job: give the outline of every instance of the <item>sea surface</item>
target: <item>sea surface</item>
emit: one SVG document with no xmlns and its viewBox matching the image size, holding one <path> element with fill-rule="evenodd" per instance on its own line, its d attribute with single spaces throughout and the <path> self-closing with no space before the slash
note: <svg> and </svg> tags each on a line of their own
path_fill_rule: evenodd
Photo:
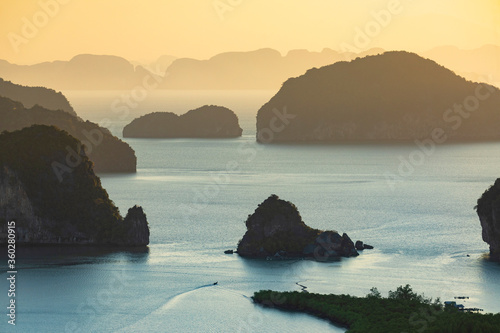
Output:
<svg viewBox="0 0 500 333">
<path fill-rule="evenodd" d="M 479 220 L 474 209 L 478 198 L 500 175 L 500 143 L 458 144 L 431 146 L 424 152 L 414 143 L 394 145 L 260 145 L 255 143 L 255 119 L 257 110 L 274 95 L 275 91 L 169 91 L 150 91 L 142 95 L 116 91 L 66 91 L 66 95 L 81 118 L 106 125 L 120 138 L 122 127 L 136 117 L 154 111 L 182 113 L 205 104 L 223 105 L 235 111 L 244 130 L 242 138 L 221 140 L 181 139 L 126 139 L 138 156 L 138 174 L 100 175 L 102 183 L 123 215 L 135 204 L 142 205 L 147 215 L 151 232 L 151 243 L 147 251 L 110 253 L 99 249 L 88 249 L 82 254 L 71 248 L 18 248 L 17 301 L 16 327 L 8 326 L 6 314 L 0 325 L 0 332 L 339 332 L 346 331 L 308 315 L 261 308 L 251 302 L 252 292 L 264 289 L 285 291 L 302 289 L 296 283 L 307 286 L 309 292 L 345 294 L 364 296 L 375 286 L 385 295 L 399 286 L 409 284 L 418 292 L 430 297 L 453 301 L 455 296 L 468 296 L 463 305 L 481 308 L 486 312 L 500 312 L 500 265 L 487 260 L 488 245 L 482 241 Z M 234 249 L 246 230 L 244 221 L 271 193 L 294 203 L 308 226 L 321 229 L 333 229 L 375 246 L 358 257 L 332 262 L 251 260 L 224 254 L 224 250 Z M 8 284 L 4 279 L 0 291 L 6 308 Z"/>
</svg>

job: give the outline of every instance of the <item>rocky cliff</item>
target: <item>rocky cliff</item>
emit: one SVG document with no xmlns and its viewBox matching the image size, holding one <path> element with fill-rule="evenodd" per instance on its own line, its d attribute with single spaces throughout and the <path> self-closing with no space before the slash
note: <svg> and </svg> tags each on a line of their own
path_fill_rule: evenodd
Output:
<svg viewBox="0 0 500 333">
<path fill-rule="evenodd" d="M 0 138 L 0 244 L 7 242 L 7 222 L 16 221 L 17 244 L 79 244 L 133 246 L 146 246 L 149 242 L 149 229 L 145 214 L 139 206 L 131 208 L 124 220 L 101 184 L 100 179 L 94 174 L 93 165 L 82 148 L 68 161 L 66 147 L 77 147 L 81 143 L 66 132 L 53 127 L 37 125 L 18 131 L 1 133 Z"/>
<path fill-rule="evenodd" d="M 123 137 L 144 138 L 229 138 L 241 136 L 242 130 L 239 125 L 237 115 L 232 111 L 224 107 L 211 105 L 207 105 L 190 111 L 180 116 L 169 112 L 159 112 L 148 114 L 134 120 L 123 129 Z"/>
<path fill-rule="evenodd" d="M 37 105 L 29 109 L 24 107 L 21 103 L 13 101 L 7 98 L 0 97 L 0 132 L 5 131 L 14 131 L 37 124 L 40 125 L 52 125 L 66 131 L 79 140 L 85 145 L 87 154 L 95 164 L 94 171 L 99 173 L 102 172 L 136 172 L 137 159 L 134 150 L 126 143 L 111 134 L 107 129 L 88 121 L 84 121 L 66 112 L 59 110 L 55 111 L 46 109 Z M 78 149 L 76 146 L 68 147 L 74 151 Z"/>
<path fill-rule="evenodd" d="M 310 258 L 320 261 L 332 260 L 341 257 L 352 257 L 358 255 L 353 242 L 346 233 L 341 235 L 335 231 L 323 231 L 311 228 L 304 223 L 295 205 L 289 202 L 279 199 L 277 195 L 272 195 L 260 204 L 253 214 L 249 216 L 246 222 L 247 231 L 239 243 L 237 250 L 238 254 L 245 257 L 265 258 L 269 257 L 280 258 Z"/>
<path fill-rule="evenodd" d="M 485 242 L 489 244 L 490 248 L 490 258 L 497 261 L 500 261 L 500 178 L 495 181 L 495 182 L 488 190 L 487 189 L 478 200 L 476 208 L 480 221 L 482 229 L 482 237 Z"/>
<path fill-rule="evenodd" d="M 287 80 L 277 94 L 257 112 L 257 141 L 264 143 L 295 142 L 306 143 L 367 142 L 392 142 L 396 141 L 433 140 L 437 143 L 457 141 L 500 140 L 500 90 L 490 85 L 470 82 L 432 61 L 409 52 L 387 52 L 380 55 L 369 56 L 348 62 L 343 61 L 317 69 L 312 69 L 302 76 Z"/>
</svg>

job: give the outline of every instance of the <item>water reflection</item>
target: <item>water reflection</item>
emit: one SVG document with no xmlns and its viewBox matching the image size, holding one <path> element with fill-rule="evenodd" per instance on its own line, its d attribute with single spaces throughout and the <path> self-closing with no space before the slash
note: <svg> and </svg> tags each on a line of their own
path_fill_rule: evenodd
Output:
<svg viewBox="0 0 500 333">
<path fill-rule="evenodd" d="M 124 248 L 88 246 L 29 246 L 17 248 L 16 256 L 17 266 L 25 269 L 31 266 L 39 267 L 62 266 L 67 266 L 100 263 L 124 262 L 133 263 L 144 263 L 148 261 L 150 252 L 149 247 L 128 248 Z M 6 258 L 6 250 L 1 256 Z"/>
</svg>

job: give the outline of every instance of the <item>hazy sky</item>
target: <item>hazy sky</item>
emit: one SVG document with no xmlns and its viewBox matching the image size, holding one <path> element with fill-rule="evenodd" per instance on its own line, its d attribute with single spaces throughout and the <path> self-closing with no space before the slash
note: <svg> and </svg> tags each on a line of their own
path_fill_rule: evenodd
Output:
<svg viewBox="0 0 500 333">
<path fill-rule="evenodd" d="M 303 48 L 318 52 L 326 47 L 334 49 L 351 48 L 361 50 L 373 47 L 419 51 L 442 45 L 454 45 L 467 49 L 487 44 L 500 44 L 500 0 L 494 0 L 253 0 L 30 0 L 0 1 L 0 58 L 14 63 L 25 64 L 55 60 L 67 60 L 80 53 L 119 55 L 131 60 L 152 61 L 164 53 L 182 57 L 207 58 L 218 53 L 228 51 L 245 51 L 268 47 L 272 47 L 284 53 L 291 49 Z"/>
</svg>

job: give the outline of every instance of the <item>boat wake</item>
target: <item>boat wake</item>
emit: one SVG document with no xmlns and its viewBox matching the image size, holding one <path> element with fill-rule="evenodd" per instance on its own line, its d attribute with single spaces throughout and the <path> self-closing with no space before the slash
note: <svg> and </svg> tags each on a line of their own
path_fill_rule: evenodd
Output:
<svg viewBox="0 0 500 333">
<path fill-rule="evenodd" d="M 150 323 L 155 321 L 159 318 L 164 318 L 170 310 L 174 310 L 177 306 L 182 306 L 180 303 L 189 297 L 196 297 L 195 294 L 206 288 L 212 287 L 217 289 L 216 293 L 220 295 L 220 293 L 230 293 L 246 299 L 251 301 L 251 297 L 248 296 L 238 291 L 227 288 L 221 286 L 217 283 L 210 283 L 212 284 L 207 284 L 196 287 L 187 291 L 182 292 L 169 298 L 166 303 L 162 305 L 155 310 L 151 312 L 141 319 L 122 328 L 115 333 L 121 332 L 140 331 L 140 327 L 144 327 L 143 323 Z M 205 298 L 206 296 L 200 296 Z"/>
</svg>

